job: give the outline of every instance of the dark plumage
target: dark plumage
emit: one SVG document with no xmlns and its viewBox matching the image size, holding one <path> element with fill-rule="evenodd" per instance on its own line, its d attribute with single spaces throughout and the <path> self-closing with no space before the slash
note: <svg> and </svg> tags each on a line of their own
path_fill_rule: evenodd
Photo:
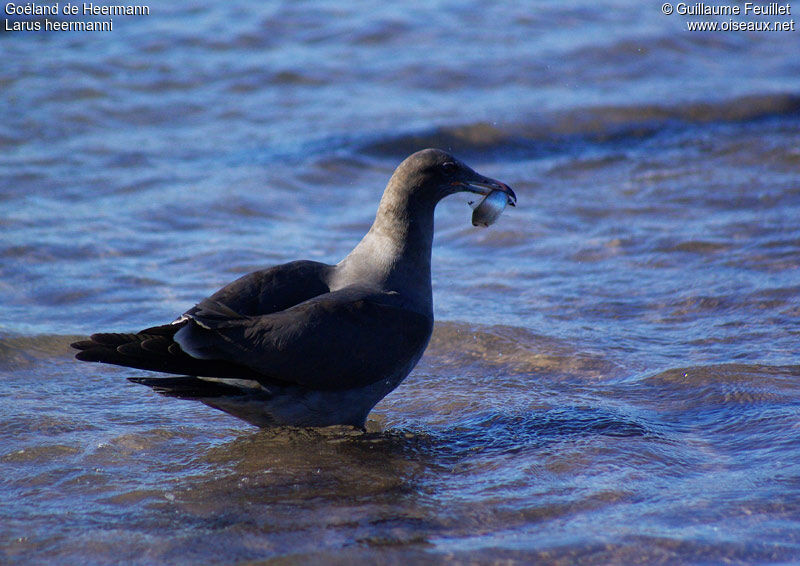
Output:
<svg viewBox="0 0 800 566">
<path fill-rule="evenodd" d="M 280 425 L 323 426 L 343 423 L 362 427 L 371 408 L 405 378 L 422 355 L 432 332 L 433 318 L 430 266 L 434 209 L 439 200 L 455 192 L 469 191 L 484 195 L 496 190 L 506 194 L 510 205 L 517 200 L 512 190 L 505 184 L 482 176 L 442 150 L 428 149 L 413 154 L 398 166 L 386 187 L 373 226 L 353 251 L 336 266 L 309 261 L 296 261 L 245 275 L 196 305 L 171 324 L 149 328 L 133 334 L 103 333 L 73 344 L 78 360 L 108 363 L 182 376 L 155 378 L 129 378 L 166 395 L 198 400 L 260 426 Z"/>
</svg>

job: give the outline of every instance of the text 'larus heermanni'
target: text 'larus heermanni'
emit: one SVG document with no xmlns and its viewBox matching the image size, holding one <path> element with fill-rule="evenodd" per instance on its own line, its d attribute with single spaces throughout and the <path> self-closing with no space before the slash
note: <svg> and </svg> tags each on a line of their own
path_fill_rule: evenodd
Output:
<svg viewBox="0 0 800 566">
<path fill-rule="evenodd" d="M 133 334 L 103 333 L 73 344 L 78 360 L 100 362 L 179 375 L 159 378 L 141 377 L 129 379 L 169 396 L 198 400 L 259 426 L 325 426 L 341 424 L 363 427 L 370 410 L 408 375 L 424 352 L 433 329 L 431 258 L 435 206 L 442 198 L 462 190 L 484 195 L 484 201 L 476 208 L 472 223 L 489 225 L 507 203 L 514 205 L 517 197 L 508 185 L 480 175 L 445 151 L 428 149 L 413 154 L 399 165 L 386 186 L 372 227 L 355 248 L 337 266 L 311 261 L 295 261 L 245 275 L 205 299 L 170 324 L 149 328 Z M 504 195 L 497 205 L 498 192 Z"/>
</svg>

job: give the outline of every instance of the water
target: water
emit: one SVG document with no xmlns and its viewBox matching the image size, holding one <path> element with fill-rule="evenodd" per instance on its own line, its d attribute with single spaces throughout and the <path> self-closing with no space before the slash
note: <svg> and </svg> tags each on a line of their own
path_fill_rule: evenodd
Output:
<svg viewBox="0 0 800 566">
<path fill-rule="evenodd" d="M 412 8 L 354 2 L 182 4 L 151 6 L 151 16 L 115 17 L 113 33 L 0 33 L 0 84 L 0 309 L 0 563 L 239 563 L 277 558 L 282 563 L 481 563 L 792 562 L 800 559 L 800 164 L 800 33 L 696 33 L 685 30 L 688 17 L 662 15 L 657 6 L 626 2 L 456 3 L 443 0 Z M 452 197 L 438 207 L 433 270 L 436 324 L 432 345 L 412 375 L 373 411 L 366 435 L 348 429 L 261 431 L 202 405 L 162 398 L 123 379 L 140 371 L 73 362 L 67 343 L 94 330 L 130 330 L 167 321 L 242 272 L 298 258 L 336 262 L 367 230 L 388 175 L 408 153 L 426 146 L 448 147 L 479 171 L 513 185 L 520 202 L 488 230 L 472 228 L 466 198 Z"/>
</svg>

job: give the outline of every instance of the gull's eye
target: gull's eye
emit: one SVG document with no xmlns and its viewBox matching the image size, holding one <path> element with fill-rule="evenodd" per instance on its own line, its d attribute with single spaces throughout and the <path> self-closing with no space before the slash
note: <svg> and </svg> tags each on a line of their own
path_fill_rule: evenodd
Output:
<svg viewBox="0 0 800 566">
<path fill-rule="evenodd" d="M 441 167 L 445 174 L 450 175 L 454 174 L 458 168 L 456 164 L 453 162 L 446 162 L 441 165 Z"/>
</svg>

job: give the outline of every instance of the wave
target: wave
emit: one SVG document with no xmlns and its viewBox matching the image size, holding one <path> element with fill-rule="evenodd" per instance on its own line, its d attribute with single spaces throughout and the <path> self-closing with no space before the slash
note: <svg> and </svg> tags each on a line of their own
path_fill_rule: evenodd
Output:
<svg viewBox="0 0 800 566">
<path fill-rule="evenodd" d="M 465 369 L 472 368 L 482 371 L 492 371 L 500 369 L 505 373 L 517 375 L 548 371 L 551 375 L 590 374 L 596 377 L 618 373 L 618 366 L 602 358 L 577 350 L 569 344 L 549 336 L 537 334 L 526 328 L 506 325 L 484 325 L 454 321 L 436 321 L 433 336 L 426 352 L 426 365 L 430 367 L 447 366 Z M 10 369 L 42 360 L 66 357 L 71 357 L 70 343 L 84 337 L 75 335 L 37 334 L 30 335 L 5 332 L 0 332 L 0 368 Z"/>
<path fill-rule="evenodd" d="M 508 153 L 534 157 L 563 151 L 576 144 L 616 143 L 650 137 L 665 130 L 713 124 L 758 122 L 767 119 L 800 117 L 800 95 L 789 93 L 766 93 L 744 96 L 722 101 L 698 101 L 684 104 L 662 105 L 604 106 L 575 109 L 530 117 L 514 123 L 492 124 L 485 122 L 441 126 L 418 131 L 384 135 L 360 145 L 359 151 L 369 155 L 403 157 L 423 147 L 448 148 L 463 155 L 476 154 Z"/>
<path fill-rule="evenodd" d="M 640 380 L 637 386 L 643 391 L 654 389 L 659 390 L 658 403 L 664 407 L 674 402 L 676 409 L 687 411 L 694 407 L 727 406 L 731 407 L 763 403 L 774 403 L 793 402 L 800 391 L 800 365 L 778 366 L 755 364 L 728 363 L 677 368 L 666 370 Z"/>
<path fill-rule="evenodd" d="M 54 335 L 48 334 L 28 335 L 0 332 L 0 370 L 11 371 L 26 368 L 42 361 L 57 358 L 66 358 L 70 351 L 69 344 L 81 337 L 75 336 Z"/>
<path fill-rule="evenodd" d="M 545 373 L 553 380 L 578 375 L 592 379 L 613 377 L 620 374 L 621 368 L 601 355 L 583 351 L 569 343 L 550 336 L 538 334 L 526 328 L 507 325 L 484 325 L 453 321 L 436 322 L 431 341 L 423 359 L 424 365 L 434 373 L 453 374 L 455 367 L 459 374 L 472 371 L 480 376 L 500 372 L 506 376 L 521 376 Z"/>
</svg>

